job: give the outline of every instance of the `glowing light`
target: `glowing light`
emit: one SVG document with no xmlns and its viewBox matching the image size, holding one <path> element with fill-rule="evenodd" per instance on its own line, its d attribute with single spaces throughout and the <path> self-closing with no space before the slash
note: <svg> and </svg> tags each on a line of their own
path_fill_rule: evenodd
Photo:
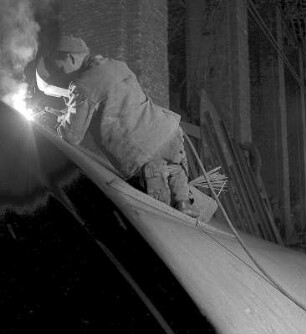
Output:
<svg viewBox="0 0 306 334">
<path fill-rule="evenodd" d="M 26 106 L 27 86 L 26 84 L 21 84 L 16 87 L 15 91 L 10 93 L 5 96 L 3 100 L 8 104 L 15 109 L 25 117 L 26 119 L 31 121 L 34 120 L 34 114 L 32 110 Z"/>
</svg>

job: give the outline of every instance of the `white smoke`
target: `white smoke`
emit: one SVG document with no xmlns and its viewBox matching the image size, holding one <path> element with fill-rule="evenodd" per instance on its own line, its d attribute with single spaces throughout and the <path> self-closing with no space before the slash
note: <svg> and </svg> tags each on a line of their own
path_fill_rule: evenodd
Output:
<svg viewBox="0 0 306 334">
<path fill-rule="evenodd" d="M 8 95 L 12 95 L 19 89 L 26 90 L 26 84 L 24 81 L 24 71 L 27 64 L 35 58 L 38 48 L 38 34 L 40 29 L 39 24 L 35 21 L 34 14 L 35 10 L 48 6 L 54 0 L 0 0 L 0 83 L 0 97 L 2 100 L 9 101 Z"/>
</svg>

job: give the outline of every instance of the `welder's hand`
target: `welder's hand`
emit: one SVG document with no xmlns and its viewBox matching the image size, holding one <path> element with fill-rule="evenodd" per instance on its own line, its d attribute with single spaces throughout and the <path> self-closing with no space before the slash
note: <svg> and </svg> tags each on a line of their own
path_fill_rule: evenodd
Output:
<svg viewBox="0 0 306 334">
<path fill-rule="evenodd" d="M 65 124 L 66 122 L 70 124 L 70 115 L 68 115 L 68 110 L 66 113 L 57 117 L 57 122 L 61 124 Z"/>
<path fill-rule="evenodd" d="M 69 107 L 75 108 L 77 105 L 83 102 L 84 102 L 85 98 L 86 98 L 85 93 L 79 86 L 78 88 L 74 82 L 71 82 L 69 86 L 68 102 L 65 102 L 69 109 Z"/>
<path fill-rule="evenodd" d="M 74 82 L 71 82 L 68 89 L 69 91 L 68 96 L 68 100 L 65 102 L 67 106 L 67 111 L 65 114 L 58 117 L 57 120 L 61 125 L 64 125 L 71 124 L 71 115 L 77 113 L 77 107 L 84 102 L 85 98 L 85 94 L 79 87 L 78 88 Z"/>
</svg>

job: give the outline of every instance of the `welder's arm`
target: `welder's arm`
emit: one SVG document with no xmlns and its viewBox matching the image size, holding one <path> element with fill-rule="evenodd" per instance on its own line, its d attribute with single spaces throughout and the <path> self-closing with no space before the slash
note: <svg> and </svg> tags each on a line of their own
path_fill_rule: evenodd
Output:
<svg viewBox="0 0 306 334">
<path fill-rule="evenodd" d="M 71 84 L 69 88 L 69 100 L 67 104 L 68 108 L 67 113 L 57 119 L 60 123 L 57 130 L 60 137 L 64 139 L 70 143 L 74 145 L 80 144 L 83 139 L 90 124 L 93 114 L 97 107 L 90 102 L 84 93 L 73 84 Z"/>
</svg>

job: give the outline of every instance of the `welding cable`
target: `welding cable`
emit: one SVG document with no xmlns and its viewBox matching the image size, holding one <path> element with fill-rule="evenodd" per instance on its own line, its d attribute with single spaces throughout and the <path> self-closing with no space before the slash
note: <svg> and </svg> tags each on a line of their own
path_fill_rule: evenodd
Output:
<svg viewBox="0 0 306 334">
<path fill-rule="evenodd" d="M 220 201 L 210 181 L 209 177 L 197 152 L 195 148 L 187 134 L 183 132 L 184 136 L 190 147 L 195 157 L 211 191 L 211 192 L 231 230 L 241 246 L 254 264 L 259 270 L 267 279 L 267 283 L 268 282 L 281 293 L 304 311 L 306 312 L 306 305 L 299 301 L 294 297 L 279 284 L 270 275 L 260 264 L 254 257 L 251 253 L 244 241 L 241 237 L 238 232 L 233 225 L 224 207 Z M 101 247 L 101 243 L 96 241 L 98 245 L 117 268 L 123 275 L 152 313 L 166 333 L 172 333 L 171 329 L 164 320 L 151 302 L 144 298 L 145 295 L 142 293 L 128 274 L 121 266 L 119 267 L 117 261 L 114 260 L 105 247 Z M 104 165 L 105 168 L 110 169 L 110 166 Z M 76 217 L 78 221 L 82 223 L 82 220 Z M 39 131 L 43 130 L 38 127 Z M 64 204 L 68 201 L 63 201 Z"/>
<path fill-rule="evenodd" d="M 187 134 L 184 131 L 184 137 L 188 143 L 199 165 L 200 169 L 204 176 L 210 189 L 214 199 L 215 199 L 225 219 L 236 238 L 241 246 L 254 264 L 259 270 L 268 280 L 269 283 L 281 293 L 299 307 L 306 312 L 306 305 L 301 302 L 294 297 L 284 288 L 278 283 L 275 280 L 261 265 L 255 258 L 251 253 L 246 244 L 234 226 L 229 217 L 224 207 L 218 197 L 212 185 L 208 175 L 198 154 L 193 144 Z"/>
<path fill-rule="evenodd" d="M 248 5 L 248 9 L 250 13 L 264 34 L 270 42 L 272 46 L 283 62 L 285 64 L 286 64 L 289 70 L 294 78 L 298 83 L 301 88 L 305 88 L 304 82 L 302 80 L 296 72 L 293 66 L 290 62 L 283 50 L 282 46 L 280 46 L 278 41 L 276 40 L 268 27 L 258 11 L 256 7 L 256 6 L 252 0 L 247 0 Z"/>
</svg>

